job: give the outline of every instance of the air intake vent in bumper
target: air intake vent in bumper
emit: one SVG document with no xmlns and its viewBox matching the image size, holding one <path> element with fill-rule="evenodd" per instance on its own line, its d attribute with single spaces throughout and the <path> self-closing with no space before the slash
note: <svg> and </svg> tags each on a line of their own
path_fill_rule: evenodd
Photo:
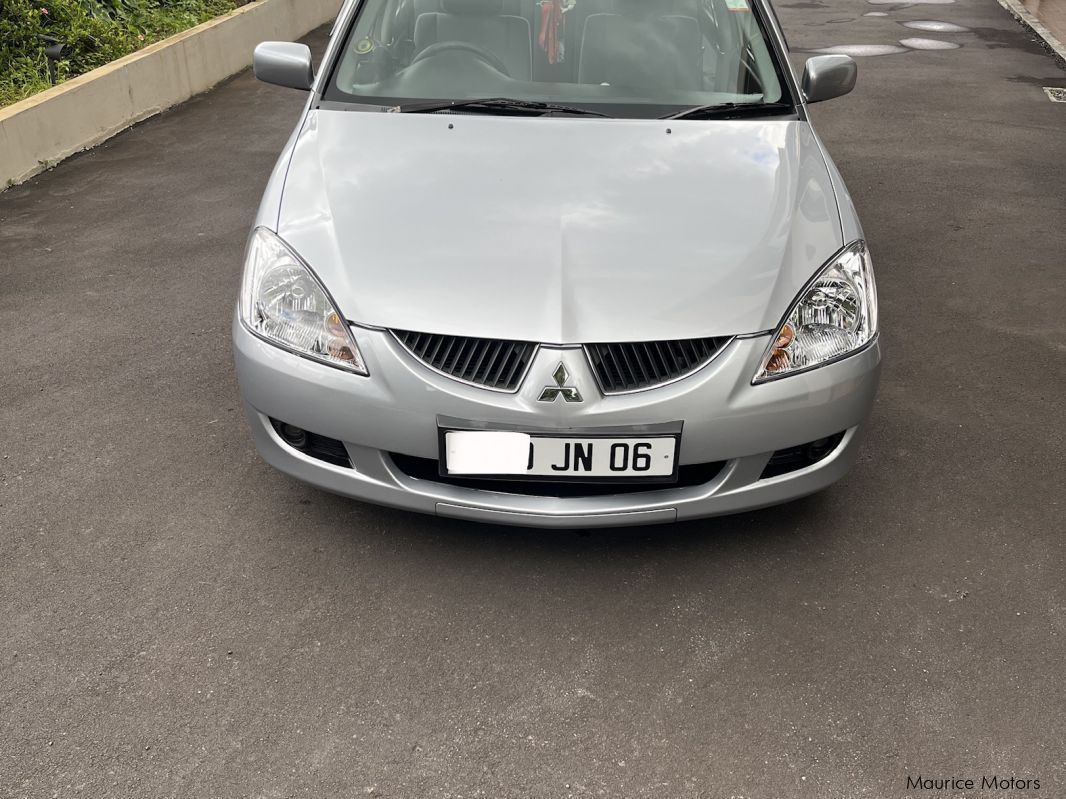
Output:
<svg viewBox="0 0 1066 799">
<path fill-rule="evenodd" d="M 512 392 L 518 388 L 531 364 L 537 348 L 536 344 L 525 342 L 461 337 L 420 333 L 410 331 L 392 330 L 393 335 L 413 356 L 431 368 L 449 377 L 494 390 Z"/>
<path fill-rule="evenodd" d="M 646 342 L 585 345 L 585 351 L 598 383 L 604 394 L 615 394 L 641 390 L 669 383 L 696 371 L 708 363 L 732 340 L 728 337 Z"/>
<path fill-rule="evenodd" d="M 623 481 L 602 484 L 573 481 L 561 481 L 513 480 L 475 477 L 467 478 L 440 474 L 438 461 L 389 452 L 389 457 L 400 471 L 412 478 L 481 491 L 489 491 L 534 496 L 563 498 L 570 497 L 604 496 L 666 491 L 706 484 L 715 478 L 725 466 L 726 462 L 712 462 L 679 466 L 677 482 L 672 484 L 652 483 L 627 483 Z"/>
</svg>

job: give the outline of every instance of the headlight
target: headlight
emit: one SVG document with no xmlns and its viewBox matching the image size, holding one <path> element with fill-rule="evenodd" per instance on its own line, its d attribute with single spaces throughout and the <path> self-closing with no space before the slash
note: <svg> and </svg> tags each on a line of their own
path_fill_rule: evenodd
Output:
<svg viewBox="0 0 1066 799">
<path fill-rule="evenodd" d="M 239 307 L 242 321 L 255 334 L 269 342 L 308 358 L 363 375 L 368 375 L 364 362 L 345 321 L 339 313 L 323 287 L 295 253 L 274 233 L 260 227 L 254 231 L 248 245 Z"/>
<path fill-rule="evenodd" d="M 859 241 L 848 246 L 823 267 L 815 277 L 801 292 L 776 332 L 753 382 L 757 383 L 808 370 L 839 359 L 860 349 L 870 342 L 877 333 L 877 301 L 872 264 L 865 242 Z"/>
</svg>

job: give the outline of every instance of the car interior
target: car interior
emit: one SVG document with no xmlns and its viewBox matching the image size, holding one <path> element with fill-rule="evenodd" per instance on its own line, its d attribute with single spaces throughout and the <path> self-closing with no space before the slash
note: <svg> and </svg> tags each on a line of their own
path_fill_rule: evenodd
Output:
<svg viewBox="0 0 1066 799">
<path fill-rule="evenodd" d="M 379 0 L 369 0 L 348 36 L 330 88 L 349 95 L 380 97 L 456 98 L 499 95 L 513 97 L 691 103 L 710 93 L 774 102 L 783 94 L 774 62 L 759 25 L 746 0 Z"/>
</svg>

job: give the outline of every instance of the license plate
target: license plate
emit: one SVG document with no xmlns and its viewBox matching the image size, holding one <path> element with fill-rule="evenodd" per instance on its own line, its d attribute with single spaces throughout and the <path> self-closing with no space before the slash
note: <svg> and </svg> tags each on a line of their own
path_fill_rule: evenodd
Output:
<svg viewBox="0 0 1066 799">
<path fill-rule="evenodd" d="M 671 479 L 676 473 L 677 436 L 552 436 L 505 431 L 445 431 L 444 436 L 444 472 L 449 475 L 490 476 L 512 476 L 542 479 L 580 479 L 645 478 Z"/>
</svg>

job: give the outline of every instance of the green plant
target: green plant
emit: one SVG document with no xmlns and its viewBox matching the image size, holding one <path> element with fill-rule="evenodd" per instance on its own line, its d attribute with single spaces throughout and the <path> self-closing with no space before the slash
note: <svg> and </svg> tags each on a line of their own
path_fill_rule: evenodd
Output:
<svg viewBox="0 0 1066 799">
<path fill-rule="evenodd" d="M 68 45 L 67 55 L 57 64 L 60 81 L 86 72 L 168 36 L 230 11 L 247 0 L 37 0 L 0 0 L 0 106 L 20 100 L 48 87 L 49 82 L 41 35 L 52 36 Z"/>
</svg>

